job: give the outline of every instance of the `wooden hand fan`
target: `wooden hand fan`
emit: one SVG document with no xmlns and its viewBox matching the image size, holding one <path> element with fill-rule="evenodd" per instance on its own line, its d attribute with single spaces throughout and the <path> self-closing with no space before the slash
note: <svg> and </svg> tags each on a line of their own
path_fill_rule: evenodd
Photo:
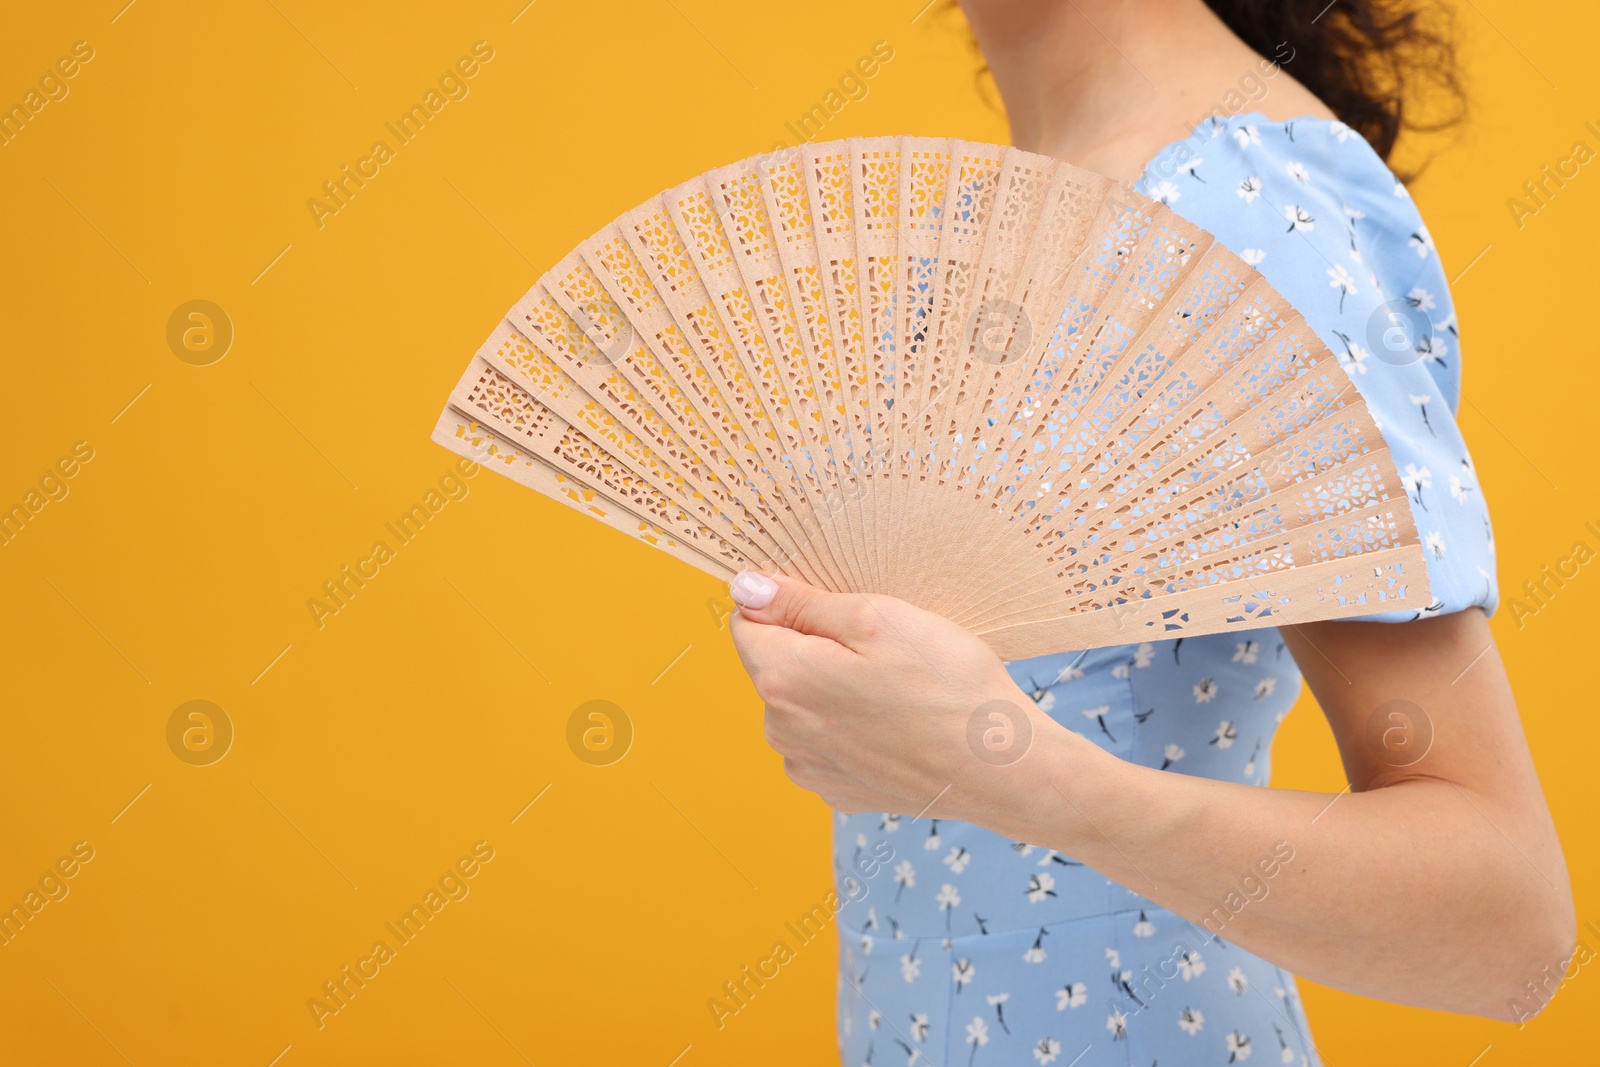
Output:
<svg viewBox="0 0 1600 1067">
<path fill-rule="evenodd" d="M 1002 658 L 1357 615 L 1429 603 L 1426 564 L 1394 462 L 1354 385 L 1301 317 L 1262 277 L 1203 231 L 1123 184 L 1046 157 L 989 144 L 902 136 L 811 144 L 712 170 L 620 216 L 548 271 L 484 343 L 451 396 L 433 439 L 723 580 L 741 569 L 782 571 L 829 590 L 885 592 L 948 617 L 984 637 Z"/>
</svg>

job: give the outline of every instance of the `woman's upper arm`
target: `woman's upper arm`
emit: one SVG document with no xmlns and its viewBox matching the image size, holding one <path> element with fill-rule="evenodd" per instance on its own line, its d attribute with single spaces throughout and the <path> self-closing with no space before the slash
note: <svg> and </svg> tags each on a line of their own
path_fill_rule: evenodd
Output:
<svg viewBox="0 0 1600 1067">
<path fill-rule="evenodd" d="M 1509 682 L 1482 610 L 1473 608 L 1407 623 L 1327 622 L 1280 628 L 1335 736 L 1353 795 L 1342 812 L 1331 802 L 1304 833 L 1309 852 L 1337 835 L 1358 847 L 1340 869 L 1361 906 L 1395 914 L 1407 929 L 1426 927 L 1441 956 L 1460 961 L 1490 956 L 1476 972 L 1486 982 L 1469 1001 L 1440 1000 L 1438 1005 L 1521 1022 L 1537 1011 L 1566 973 L 1577 934 L 1572 892 L 1562 851 L 1527 745 Z M 1540 998 L 1526 999 L 1531 988 L 1543 990 Z"/>
<path fill-rule="evenodd" d="M 1492 792 L 1504 788 L 1540 794 L 1510 686 L 1484 614 L 1476 608 L 1407 623 L 1340 621 L 1305 624 L 1281 629 L 1334 733 L 1351 789 L 1358 792 L 1412 778 L 1431 778 Z"/>
<path fill-rule="evenodd" d="M 1549 888 L 1551 905 L 1570 914 L 1572 897 L 1564 859 L 1521 725 L 1510 684 L 1483 611 L 1475 608 L 1407 623 L 1333 621 L 1283 628 L 1283 633 L 1333 731 L 1352 792 L 1363 792 L 1427 781 L 1456 793 L 1466 830 L 1481 829 L 1480 840 L 1493 832 L 1506 864 L 1525 865 Z"/>
</svg>

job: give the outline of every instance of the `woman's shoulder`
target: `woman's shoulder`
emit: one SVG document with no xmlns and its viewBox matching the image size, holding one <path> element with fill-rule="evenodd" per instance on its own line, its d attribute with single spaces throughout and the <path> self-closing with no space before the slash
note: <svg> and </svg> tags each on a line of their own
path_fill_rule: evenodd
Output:
<svg viewBox="0 0 1600 1067">
<path fill-rule="evenodd" d="M 1262 273 L 1288 298 L 1358 380 L 1378 363 L 1396 367 L 1416 365 L 1427 375 L 1388 375 L 1396 385 L 1402 377 L 1428 382 L 1453 413 L 1459 401 L 1460 367 L 1456 354 L 1457 323 L 1446 277 L 1431 235 L 1408 191 L 1361 135 L 1338 120 L 1305 117 L 1277 123 L 1256 112 L 1202 120 L 1189 137 L 1166 146 L 1151 162 L 1135 187 L 1199 226 Z"/>
<path fill-rule="evenodd" d="M 1152 160 L 1135 187 L 1209 233 L 1261 273 L 1296 308 L 1354 381 L 1388 444 L 1427 550 L 1436 612 L 1480 605 L 1492 611 L 1496 602 L 1492 531 L 1469 453 L 1454 420 L 1461 383 L 1457 325 L 1448 282 L 1431 237 L 1409 192 L 1360 134 L 1336 120 L 1307 117 L 1280 122 L 1255 112 L 1203 120 L 1188 138 L 1170 144 Z"/>
<path fill-rule="evenodd" d="M 1390 265 L 1416 275 L 1424 264 L 1438 270 L 1432 240 L 1408 191 L 1361 135 L 1339 120 L 1307 117 L 1276 121 L 1256 112 L 1204 119 L 1187 137 L 1170 143 L 1151 160 L 1135 187 L 1216 235 L 1225 245 L 1249 235 L 1260 245 L 1242 258 L 1258 266 L 1276 249 L 1297 249 L 1312 256 L 1290 254 L 1290 259 L 1312 267 L 1317 259 L 1331 260 L 1323 265 L 1357 275 Z"/>
</svg>

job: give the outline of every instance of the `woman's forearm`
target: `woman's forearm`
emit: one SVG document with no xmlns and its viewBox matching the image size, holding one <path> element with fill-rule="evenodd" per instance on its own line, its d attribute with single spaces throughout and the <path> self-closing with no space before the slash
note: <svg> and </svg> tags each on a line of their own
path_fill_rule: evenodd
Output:
<svg viewBox="0 0 1600 1067">
<path fill-rule="evenodd" d="M 1515 1019 L 1511 998 L 1543 1005 L 1572 952 L 1565 870 L 1533 841 L 1516 842 L 1517 817 L 1496 828 L 1487 813 L 1505 814 L 1502 804 L 1448 781 L 1418 778 L 1362 793 L 1328 795 L 1219 782 L 1128 764 L 1064 729 L 1036 736 L 1036 749 L 1000 775 L 1009 782 L 981 817 L 992 829 L 1072 856 L 1196 924 L 1177 934 L 1196 948 L 1215 935 L 1323 984 L 1374 997 L 1438 1009 Z"/>
</svg>

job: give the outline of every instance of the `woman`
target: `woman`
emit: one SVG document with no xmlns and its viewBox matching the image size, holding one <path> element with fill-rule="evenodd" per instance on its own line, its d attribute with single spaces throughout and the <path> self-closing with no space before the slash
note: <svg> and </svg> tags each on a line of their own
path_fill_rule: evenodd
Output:
<svg viewBox="0 0 1600 1067">
<path fill-rule="evenodd" d="M 876 1062 L 1098 1065 L 1320 1062 L 1290 974 L 1394 1002 L 1511 1020 L 1527 1019 L 1552 996 L 1576 940 L 1569 879 L 1486 619 L 1497 603 L 1489 516 L 1454 419 L 1460 372 L 1447 279 L 1415 207 L 1384 161 L 1399 126 L 1397 100 L 1375 89 L 1422 31 L 1367 0 L 1307 4 L 1217 0 L 966 0 L 963 7 L 1005 103 L 1016 145 L 1129 181 L 1204 228 L 1260 270 L 1300 310 L 1349 371 L 1394 450 L 1427 551 L 1434 602 L 1420 612 L 1060 654 L 1007 665 L 955 624 L 892 598 L 824 593 L 795 580 L 740 574 L 733 637 L 766 707 L 766 734 L 792 779 L 834 807 L 841 929 L 840 1040 L 847 1067 Z M 1264 789 L 1273 734 L 1306 678 L 1336 735 L 1351 795 Z M 966 740 L 975 713 L 1025 737 L 1018 760 L 984 759 Z"/>
</svg>

